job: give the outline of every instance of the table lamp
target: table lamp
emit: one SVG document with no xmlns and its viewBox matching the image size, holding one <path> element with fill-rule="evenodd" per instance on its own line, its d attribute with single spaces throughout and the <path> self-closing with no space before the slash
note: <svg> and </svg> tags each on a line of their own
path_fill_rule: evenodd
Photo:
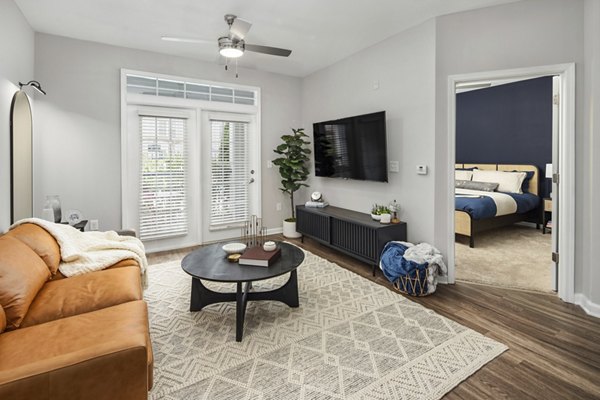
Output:
<svg viewBox="0 0 600 400">
<path fill-rule="evenodd" d="M 549 193 L 549 197 L 552 198 L 552 183 L 553 171 L 553 167 L 551 163 L 547 164 L 546 165 L 545 174 L 545 178 L 550 179 L 550 188 L 548 192 Z"/>
</svg>

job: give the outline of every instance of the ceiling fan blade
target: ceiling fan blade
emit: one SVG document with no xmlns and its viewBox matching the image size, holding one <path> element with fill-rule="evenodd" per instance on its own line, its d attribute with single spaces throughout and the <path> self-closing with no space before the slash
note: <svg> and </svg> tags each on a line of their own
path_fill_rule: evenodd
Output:
<svg viewBox="0 0 600 400">
<path fill-rule="evenodd" d="M 230 33 L 237 38 L 241 40 L 244 39 L 244 38 L 250 29 L 252 25 L 250 22 L 244 20 L 239 18 L 235 18 L 230 28 Z"/>
<path fill-rule="evenodd" d="M 247 44 L 246 42 L 245 46 L 245 50 L 261 53 L 278 56 L 288 57 L 292 52 L 291 50 L 272 47 L 259 45 Z"/>
<path fill-rule="evenodd" d="M 203 39 L 197 38 L 193 38 L 181 37 L 171 36 L 165 35 L 167 36 L 162 36 L 161 39 L 165 41 L 177 42 L 186 43 L 206 43 L 213 44 L 216 42 L 213 40 Z"/>
</svg>

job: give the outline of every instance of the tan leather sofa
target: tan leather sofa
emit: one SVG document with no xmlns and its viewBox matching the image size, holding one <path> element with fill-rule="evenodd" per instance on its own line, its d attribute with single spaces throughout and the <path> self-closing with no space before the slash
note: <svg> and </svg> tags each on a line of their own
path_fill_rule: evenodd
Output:
<svg viewBox="0 0 600 400">
<path fill-rule="evenodd" d="M 139 265 L 133 260 L 124 260 L 108 269 L 65 279 L 58 270 L 60 259 L 59 246 L 51 235 L 37 225 L 24 224 L 0 236 L 0 399 L 125 399 L 129 400 L 146 399 L 153 379 L 153 360 L 146 304 L 143 300 Z"/>
</svg>

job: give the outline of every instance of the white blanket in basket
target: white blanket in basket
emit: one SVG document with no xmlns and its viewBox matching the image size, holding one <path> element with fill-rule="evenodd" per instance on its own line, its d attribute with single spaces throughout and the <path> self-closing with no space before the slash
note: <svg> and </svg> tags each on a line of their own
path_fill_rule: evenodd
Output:
<svg viewBox="0 0 600 400">
<path fill-rule="evenodd" d="M 437 278 L 438 274 L 443 276 L 447 274 L 447 267 L 439 250 L 433 246 L 427 243 L 420 243 L 416 245 L 412 244 L 413 243 L 399 241 L 400 244 L 407 247 L 406 251 L 404 253 L 403 258 L 407 260 L 415 262 L 419 264 L 428 263 L 428 294 L 435 292 L 437 284 Z"/>
</svg>

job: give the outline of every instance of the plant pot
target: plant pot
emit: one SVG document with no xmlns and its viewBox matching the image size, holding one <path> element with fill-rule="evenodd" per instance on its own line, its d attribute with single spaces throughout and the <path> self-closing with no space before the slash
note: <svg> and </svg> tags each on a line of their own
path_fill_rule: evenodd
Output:
<svg viewBox="0 0 600 400">
<path fill-rule="evenodd" d="M 371 214 L 371 217 L 373 220 L 380 221 L 381 217 L 381 215 L 375 214 Z"/>
<path fill-rule="evenodd" d="M 284 220 L 283 223 L 283 233 L 284 237 L 289 238 L 300 238 L 302 235 L 296 231 L 296 221 L 291 222 L 289 221 Z"/>
<path fill-rule="evenodd" d="M 385 224 L 389 224 L 391 221 L 391 214 L 385 213 L 380 215 L 380 223 Z"/>
</svg>

